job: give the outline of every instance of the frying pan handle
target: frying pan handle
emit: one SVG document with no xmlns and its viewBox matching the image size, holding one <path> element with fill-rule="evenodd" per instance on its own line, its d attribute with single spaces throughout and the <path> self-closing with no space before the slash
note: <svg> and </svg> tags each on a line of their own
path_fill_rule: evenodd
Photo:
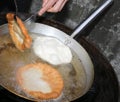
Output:
<svg viewBox="0 0 120 102">
<path fill-rule="evenodd" d="M 82 33 L 79 32 L 82 32 L 94 19 L 102 13 L 103 13 L 104 9 L 105 11 L 107 7 L 108 8 L 113 2 L 113 0 L 105 0 L 105 2 L 92 13 L 83 23 L 78 25 L 72 33 L 71 36 L 73 38 L 77 35 Z"/>
</svg>

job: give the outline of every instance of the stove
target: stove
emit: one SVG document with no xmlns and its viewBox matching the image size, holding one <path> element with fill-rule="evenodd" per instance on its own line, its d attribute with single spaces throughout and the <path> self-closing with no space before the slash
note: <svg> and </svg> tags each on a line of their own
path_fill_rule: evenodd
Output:
<svg viewBox="0 0 120 102">
<path fill-rule="evenodd" d="M 82 37 L 76 39 L 87 51 L 89 54 L 92 60 L 94 65 L 95 75 L 94 81 L 92 86 L 88 92 L 85 95 L 78 99 L 73 102 L 118 102 L 119 90 L 118 85 L 118 81 L 115 73 L 112 67 L 109 62 L 100 52 L 91 41 L 90 43 L 86 38 Z M 11 93 L 2 87 L 0 87 L 0 102 L 31 102 L 27 100 L 17 96 Z M 57 28 L 67 33 L 68 34 L 69 34 L 73 31 L 71 29 L 60 23 L 55 21 L 40 17 L 40 18 L 37 19 L 36 22 L 47 24 Z M 1 25 L 2 24 L 6 23 L 6 21 L 0 20 Z"/>
</svg>

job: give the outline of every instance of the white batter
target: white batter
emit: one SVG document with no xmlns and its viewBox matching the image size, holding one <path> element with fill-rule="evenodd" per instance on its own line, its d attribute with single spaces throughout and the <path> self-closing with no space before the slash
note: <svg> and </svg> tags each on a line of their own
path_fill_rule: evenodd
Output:
<svg viewBox="0 0 120 102">
<path fill-rule="evenodd" d="M 50 93 L 52 90 L 49 84 L 50 83 L 48 83 L 42 79 L 43 75 L 42 70 L 41 72 L 38 70 L 34 68 L 29 68 L 29 69 L 22 73 L 23 82 L 23 86 L 27 89 L 31 91 L 39 91 L 45 93 Z"/>
<path fill-rule="evenodd" d="M 50 64 L 57 65 L 65 63 L 70 63 L 72 59 L 72 55 L 71 51 L 69 47 L 65 45 L 57 39 L 52 37 L 40 36 L 42 37 L 37 37 L 33 43 L 33 49 L 36 55 L 40 57 L 42 59 L 50 63 Z"/>
</svg>

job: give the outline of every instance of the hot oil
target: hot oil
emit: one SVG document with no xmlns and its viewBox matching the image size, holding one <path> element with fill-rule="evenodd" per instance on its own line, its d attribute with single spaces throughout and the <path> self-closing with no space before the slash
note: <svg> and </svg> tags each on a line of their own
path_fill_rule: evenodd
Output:
<svg viewBox="0 0 120 102">
<path fill-rule="evenodd" d="M 25 52 L 21 52 L 17 49 L 15 47 L 11 40 L 9 35 L 8 34 L 4 34 L 3 36 L 2 34 L 2 39 L 0 39 L 0 78 L 1 82 L 0 84 L 4 87 L 5 87 L 12 92 L 22 97 L 27 98 L 32 100 L 34 98 L 30 97 L 27 93 L 24 93 L 17 83 L 16 80 L 16 73 L 17 69 L 27 64 L 39 62 L 42 62 L 47 63 L 35 55 L 32 48 L 24 51 Z M 61 96 L 56 99 L 52 100 L 54 102 L 60 102 L 58 101 L 67 102 L 69 99 L 70 101 L 79 98 L 84 90 L 86 83 L 86 76 L 84 70 L 84 68 L 79 58 L 75 52 L 71 49 L 71 50 L 73 57 L 71 63 L 67 64 L 56 65 L 53 65 L 61 74 L 63 78 L 64 82 L 64 89 Z M 36 34 L 31 34 L 33 40 L 33 42 L 36 37 L 39 37 L 44 35 Z"/>
<path fill-rule="evenodd" d="M 62 74 L 64 81 L 65 88 L 64 93 L 64 95 L 68 98 L 66 99 L 73 100 L 74 100 L 80 97 L 82 94 L 85 88 L 86 82 L 86 75 L 82 64 L 80 60 L 74 51 L 71 49 L 73 57 L 71 63 L 67 64 L 63 64 L 58 66 L 58 69 L 61 74 Z"/>
<path fill-rule="evenodd" d="M 76 53 L 70 48 L 70 49 L 72 53 L 72 57 L 73 55 L 71 63 L 58 65 L 54 66 L 56 65 L 53 65 L 61 74 L 63 78 L 64 82 L 64 90 L 63 92 L 65 97 L 69 100 L 74 100 L 78 98 L 82 95 L 86 85 L 86 76 L 83 65 L 80 59 Z M 35 39 L 37 37 L 43 36 L 44 35 L 36 34 L 32 34 L 32 37 Z"/>
<path fill-rule="evenodd" d="M 26 50 L 23 52 L 19 51 L 15 46 L 12 41 L 10 36 L 8 35 L 10 34 L 5 34 L 0 36 L 0 84 L 7 89 L 12 92 L 20 96 L 28 96 L 28 95 L 24 93 L 18 85 L 16 81 L 16 73 L 17 69 L 27 64 L 31 63 L 35 63 L 35 62 L 38 58 L 32 51 L 31 49 L 27 50 Z"/>
</svg>

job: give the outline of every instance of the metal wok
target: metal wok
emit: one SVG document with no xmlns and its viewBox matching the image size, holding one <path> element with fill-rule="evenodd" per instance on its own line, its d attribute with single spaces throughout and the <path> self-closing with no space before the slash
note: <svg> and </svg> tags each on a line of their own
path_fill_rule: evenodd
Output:
<svg viewBox="0 0 120 102">
<path fill-rule="evenodd" d="M 112 3 L 112 0 L 108 0 L 99 8 L 86 20 L 75 30 L 71 36 L 68 36 L 67 34 L 60 30 L 50 26 L 43 24 L 32 22 L 30 20 L 26 22 L 26 25 L 32 37 L 33 36 L 34 38 L 34 35 L 42 35 L 47 36 L 54 37 L 58 39 L 71 49 L 74 57 L 73 58 L 72 62 L 68 65 L 65 65 L 57 66 L 58 70 L 62 75 L 65 83 L 65 87 L 61 96 L 57 99 L 53 99 L 52 101 L 60 102 L 62 101 L 63 102 L 72 101 L 82 96 L 88 91 L 91 86 L 93 82 L 94 76 L 94 71 L 92 62 L 87 52 L 80 44 L 76 42 L 73 38 L 74 37 L 82 30 L 99 14 L 105 9 Z M 36 57 L 32 50 L 33 49 L 28 50 L 23 53 L 19 52 L 14 46 L 12 43 L 12 42 L 8 33 L 7 24 L 6 24 L 0 27 L 0 73 L 0 82 L 1 86 L 2 86 L 11 92 L 19 96 L 30 100 L 37 101 L 42 101 L 31 97 L 27 94 L 22 91 L 19 86 L 16 82 L 15 76 L 16 70 L 20 67 L 29 63 L 32 63 L 38 61 L 42 61 Z M 63 72 L 67 72 L 69 74 L 67 74 Z M 47 100 L 50 101 L 52 100 Z"/>
</svg>

